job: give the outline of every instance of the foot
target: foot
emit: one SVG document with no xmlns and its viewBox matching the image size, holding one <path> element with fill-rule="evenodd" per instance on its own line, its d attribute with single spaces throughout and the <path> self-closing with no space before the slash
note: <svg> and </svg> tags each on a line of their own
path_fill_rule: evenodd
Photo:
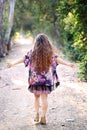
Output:
<svg viewBox="0 0 87 130">
<path fill-rule="evenodd" d="M 46 117 L 41 117 L 40 124 L 45 125 L 46 123 Z"/>
<path fill-rule="evenodd" d="M 39 114 L 36 114 L 35 119 L 34 117 L 34 121 L 39 122 Z"/>
</svg>

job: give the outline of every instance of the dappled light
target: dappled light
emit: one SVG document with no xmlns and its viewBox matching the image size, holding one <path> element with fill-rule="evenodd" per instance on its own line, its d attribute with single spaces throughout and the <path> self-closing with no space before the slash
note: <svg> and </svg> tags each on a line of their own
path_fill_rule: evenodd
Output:
<svg viewBox="0 0 87 130">
<path fill-rule="evenodd" d="M 32 37 L 30 38 L 25 38 L 22 36 L 23 37 L 19 37 L 19 38 L 15 40 L 17 44 L 18 43 L 24 45 L 29 44 L 33 44 L 33 38 Z"/>
<path fill-rule="evenodd" d="M 42 0 L 1 0 L 0 3 L 0 130 L 87 130 L 87 0 L 78 0 L 50 0 L 46 1 Z M 58 76 L 58 81 L 60 81 L 60 85 L 48 96 L 49 107 L 47 113 L 47 125 L 40 125 L 40 123 L 34 122 L 35 111 L 34 108 L 34 101 L 35 97 L 30 93 L 28 88 L 29 86 L 28 82 L 29 74 L 31 74 L 31 71 L 29 71 L 29 67 L 25 67 L 24 61 L 24 57 L 26 57 L 26 66 L 30 63 L 28 55 L 25 55 L 32 49 L 34 45 L 34 39 L 38 33 L 44 33 L 49 37 L 51 41 L 57 48 L 54 47 L 55 54 L 60 58 L 64 59 L 68 63 L 67 66 L 58 63 L 57 69 L 56 69 Z M 21 64 L 14 64 L 18 59 L 22 59 Z M 38 79 L 34 73 L 34 80 L 32 77 L 31 83 Z M 40 99 L 40 109 L 43 104 Z M 40 112 L 40 119 L 42 115 L 42 109 Z M 42 41 L 41 37 L 38 42 Z M 37 61 L 40 58 L 36 57 Z M 9 68 L 7 63 L 10 63 Z"/>
</svg>

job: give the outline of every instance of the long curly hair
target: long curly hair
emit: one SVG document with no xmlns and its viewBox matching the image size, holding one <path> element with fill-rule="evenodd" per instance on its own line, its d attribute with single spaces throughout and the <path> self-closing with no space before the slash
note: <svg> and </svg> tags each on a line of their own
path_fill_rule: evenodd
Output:
<svg viewBox="0 0 87 130">
<path fill-rule="evenodd" d="M 34 67 L 36 72 L 40 73 L 46 71 L 48 71 L 51 65 L 52 61 L 53 52 L 53 48 L 51 43 L 47 36 L 44 34 L 39 34 L 35 39 L 34 46 L 31 56 L 32 63 Z"/>
</svg>

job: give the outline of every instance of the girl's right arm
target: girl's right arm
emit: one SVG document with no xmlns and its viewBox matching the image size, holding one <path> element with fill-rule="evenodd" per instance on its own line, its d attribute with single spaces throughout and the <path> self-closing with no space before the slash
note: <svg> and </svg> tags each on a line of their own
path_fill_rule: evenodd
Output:
<svg viewBox="0 0 87 130">
<path fill-rule="evenodd" d="M 13 67 L 13 66 L 24 62 L 25 58 L 24 56 L 23 58 L 19 60 L 14 62 L 15 63 L 7 63 L 7 66 L 8 68 Z"/>
</svg>

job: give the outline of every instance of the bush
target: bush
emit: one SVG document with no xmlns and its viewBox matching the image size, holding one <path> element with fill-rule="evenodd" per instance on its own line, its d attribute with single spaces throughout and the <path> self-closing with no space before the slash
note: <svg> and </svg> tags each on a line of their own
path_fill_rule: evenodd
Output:
<svg viewBox="0 0 87 130">
<path fill-rule="evenodd" d="M 83 61 L 79 63 L 79 67 L 80 71 L 78 73 L 79 78 L 84 81 L 87 81 L 87 56 L 86 59 L 82 60 Z"/>
</svg>

